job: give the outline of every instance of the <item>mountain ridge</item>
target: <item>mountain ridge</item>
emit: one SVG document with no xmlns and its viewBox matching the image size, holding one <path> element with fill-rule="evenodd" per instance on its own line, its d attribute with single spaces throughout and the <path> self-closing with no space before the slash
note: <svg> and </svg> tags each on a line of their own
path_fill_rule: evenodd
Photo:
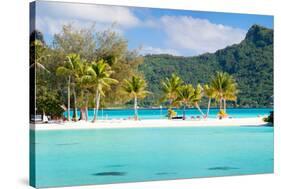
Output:
<svg viewBox="0 0 281 189">
<path fill-rule="evenodd" d="M 209 81 L 216 71 L 224 71 L 232 74 L 237 81 L 240 92 L 235 106 L 248 107 L 271 107 L 273 102 L 272 98 L 273 92 L 273 29 L 269 29 L 258 25 L 252 25 L 249 29 L 244 39 L 239 44 L 235 44 L 219 50 L 213 53 L 205 53 L 201 55 L 189 57 L 177 56 L 164 54 L 160 55 L 148 55 L 144 56 L 144 63 L 140 65 L 139 69 L 148 81 L 149 85 L 149 90 L 154 94 L 144 100 L 144 105 L 152 105 L 157 104 L 157 100 L 161 95 L 161 87 L 158 83 L 166 77 L 169 77 L 172 73 L 176 73 L 181 76 L 184 81 L 188 83 L 195 84 L 199 83 L 204 84 Z M 205 105 L 205 101 L 203 99 L 203 105 Z M 233 106 L 233 103 L 228 104 Z"/>
</svg>

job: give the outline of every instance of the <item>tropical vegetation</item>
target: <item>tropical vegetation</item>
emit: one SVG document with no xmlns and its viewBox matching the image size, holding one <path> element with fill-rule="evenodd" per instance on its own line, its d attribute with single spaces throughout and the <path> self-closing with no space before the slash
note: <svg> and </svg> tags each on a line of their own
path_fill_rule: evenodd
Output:
<svg viewBox="0 0 281 189">
<path fill-rule="evenodd" d="M 138 106 L 147 107 L 162 105 L 169 108 L 167 117 L 172 118 L 177 115 L 173 108 L 183 108 L 183 120 L 186 116 L 186 109 L 195 107 L 203 117 L 208 118 L 211 107 L 219 107 L 218 117 L 227 117 L 227 107 L 247 107 L 272 106 L 272 93 L 273 89 L 272 76 L 272 51 L 273 47 L 272 30 L 255 25 L 248 32 L 245 39 L 239 44 L 228 47 L 211 54 L 209 53 L 194 57 L 177 57 L 169 55 L 140 55 L 137 50 L 129 50 L 127 40 L 111 28 L 101 31 L 91 27 L 84 29 L 78 29 L 70 25 L 65 25 L 59 33 L 55 34 L 51 45 L 46 44 L 43 34 L 39 31 L 33 31 L 30 37 L 30 70 L 36 72 L 36 90 L 32 91 L 36 97 L 36 108 L 37 114 L 45 114 L 55 119 L 64 117 L 69 121 L 88 120 L 88 109 L 93 109 L 95 113 L 92 121 L 95 122 L 98 118 L 99 109 L 106 107 L 134 107 L 134 119 L 138 121 Z M 207 107 L 206 112 L 201 110 L 201 107 Z"/>
<path fill-rule="evenodd" d="M 138 99 L 142 99 L 146 97 L 149 93 L 150 92 L 146 90 L 147 86 L 146 81 L 140 77 L 138 76 L 131 76 L 133 77 L 129 80 L 125 79 L 124 82 L 123 88 L 124 92 L 128 95 L 129 99 L 133 99 L 134 103 L 134 119 L 136 120 L 140 119 L 138 117 Z"/>
</svg>

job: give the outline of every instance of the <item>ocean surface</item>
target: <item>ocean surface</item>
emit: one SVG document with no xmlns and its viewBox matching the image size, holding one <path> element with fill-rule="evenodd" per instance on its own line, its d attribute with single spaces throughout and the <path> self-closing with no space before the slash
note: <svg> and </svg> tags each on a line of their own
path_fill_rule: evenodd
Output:
<svg viewBox="0 0 281 189">
<path fill-rule="evenodd" d="M 236 118 L 243 118 L 250 117 L 265 116 L 269 115 L 270 111 L 272 111 L 272 109 L 268 108 L 236 108 L 234 109 L 227 109 L 227 112 L 231 117 Z M 98 113 L 98 119 L 128 119 L 133 118 L 134 114 L 134 110 L 132 109 L 101 109 Z M 138 113 L 141 120 L 142 119 L 166 119 L 167 111 L 167 109 L 139 109 Z M 186 116 L 190 118 L 192 116 L 196 117 L 197 116 L 201 116 L 201 115 L 197 109 L 187 109 L 186 112 Z M 209 117 L 213 118 L 217 117 L 218 109 L 211 109 L 210 108 Z M 94 114 L 94 110 L 90 110 L 88 114 L 90 120 L 93 119 Z M 183 113 L 181 109 L 174 109 L 177 113 L 178 116 L 181 116 Z M 207 111 L 206 109 L 202 109 L 202 110 L 205 114 Z M 71 118 L 73 114 L 73 111 L 71 111 Z M 80 112 L 78 110 L 78 116 L 80 116 Z M 64 115 L 67 116 L 67 114 L 65 111 Z"/>
<path fill-rule="evenodd" d="M 36 131 L 30 131 L 31 141 L 30 147 L 32 156 L 31 167 L 36 169 L 36 173 L 31 181 L 36 183 L 36 187 L 46 187 L 80 185 L 103 184 L 125 182 L 145 181 L 175 179 L 253 174 L 269 173 L 273 173 L 273 149 L 274 145 L 273 138 L 273 127 L 197 127 L 175 128 L 136 128 L 85 130 Z M 248 110 L 245 114 L 251 114 Z"/>
</svg>

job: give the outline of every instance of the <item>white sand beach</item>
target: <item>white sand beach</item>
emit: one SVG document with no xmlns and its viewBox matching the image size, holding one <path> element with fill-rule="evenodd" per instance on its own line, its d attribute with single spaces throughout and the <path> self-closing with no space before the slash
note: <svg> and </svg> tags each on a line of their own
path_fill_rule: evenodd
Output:
<svg viewBox="0 0 281 189">
<path fill-rule="evenodd" d="M 184 127 L 211 126 L 215 127 L 216 126 L 266 126 L 267 124 L 262 119 L 262 117 L 256 118 L 228 118 L 220 120 L 218 119 L 210 118 L 206 120 L 168 120 L 164 119 L 144 120 L 139 121 L 127 120 L 99 120 L 94 123 L 90 122 L 82 121 L 74 122 L 54 123 L 34 124 L 30 124 L 30 129 L 37 130 L 63 130 L 86 129 L 98 129 L 121 128 L 134 128 L 165 127 L 163 128 L 170 127 Z"/>
</svg>

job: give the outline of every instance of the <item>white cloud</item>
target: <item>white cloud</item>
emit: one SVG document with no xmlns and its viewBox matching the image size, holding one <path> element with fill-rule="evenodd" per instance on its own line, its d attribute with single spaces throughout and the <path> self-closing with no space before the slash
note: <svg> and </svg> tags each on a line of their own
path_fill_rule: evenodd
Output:
<svg viewBox="0 0 281 189">
<path fill-rule="evenodd" d="M 119 23 L 118 24 L 123 27 L 132 27 L 136 26 L 140 24 L 140 20 L 136 17 L 130 9 L 125 7 L 112 6 L 98 5 L 91 4 L 75 3 L 70 3 L 48 2 L 39 2 L 37 10 L 38 16 L 46 17 L 46 16 L 55 18 L 59 18 L 67 20 L 71 20 L 75 19 L 80 21 L 83 20 L 89 22 L 114 23 L 113 22 Z"/>
<path fill-rule="evenodd" d="M 182 52 L 186 51 L 186 54 L 191 54 L 195 55 L 207 52 L 214 52 L 217 50 L 233 44 L 241 42 L 245 36 L 246 31 L 241 29 L 219 24 L 213 23 L 206 19 L 202 19 L 185 16 L 169 16 L 155 17 L 151 15 L 148 15 L 147 19 L 139 19 L 132 8 L 115 6 L 110 6 L 89 4 L 69 3 L 49 2 L 39 1 L 37 9 L 37 18 L 36 27 L 40 30 L 52 35 L 61 31 L 62 26 L 70 23 L 79 28 L 91 27 L 95 22 L 96 30 L 103 30 L 109 27 L 114 23 L 116 23 L 114 30 L 122 35 L 128 28 L 140 27 L 138 28 L 144 27 L 163 33 L 165 37 L 159 43 L 158 47 L 153 47 L 146 43 L 148 45 L 141 51 L 146 54 L 170 54 L 179 55 L 178 51 Z M 163 46 L 159 47 L 161 43 Z"/>
<path fill-rule="evenodd" d="M 106 29 L 110 28 L 116 32 L 122 35 L 123 33 L 123 31 L 121 27 L 116 26 L 108 24 L 91 22 L 92 21 L 83 21 L 76 19 L 57 19 L 50 17 L 40 17 L 36 19 L 36 27 L 39 31 L 43 31 L 49 34 L 53 35 L 59 33 L 64 25 L 70 24 L 76 28 L 79 29 L 85 29 L 94 26 L 96 31 L 103 31 Z"/>
<path fill-rule="evenodd" d="M 61 31 L 62 26 L 70 23 L 78 28 L 88 28 L 95 24 L 95 29 L 99 31 L 106 29 L 110 27 L 114 24 L 114 30 L 122 35 L 124 29 L 141 25 L 141 21 L 136 17 L 130 9 L 125 7 L 111 6 L 98 5 L 90 4 L 69 3 L 57 2 L 49 2 L 39 1 L 37 4 L 36 15 L 37 13 L 36 22 L 36 28 L 47 33 L 52 35 L 57 33 Z"/>
<path fill-rule="evenodd" d="M 183 16 L 164 16 L 160 18 L 163 25 L 163 28 L 168 36 L 168 44 L 172 46 L 177 48 L 181 48 L 194 51 L 198 53 L 210 52 L 214 52 L 219 49 L 224 48 L 229 45 L 241 42 L 245 36 L 246 32 L 244 30 L 227 26 L 220 24 L 215 24 L 206 19 L 200 19 L 191 17 Z"/>
<path fill-rule="evenodd" d="M 146 55 L 149 54 L 168 54 L 178 56 L 181 54 L 179 52 L 173 49 L 167 49 L 154 47 L 148 46 L 144 46 L 146 47 L 141 48 L 140 54 Z"/>
</svg>

